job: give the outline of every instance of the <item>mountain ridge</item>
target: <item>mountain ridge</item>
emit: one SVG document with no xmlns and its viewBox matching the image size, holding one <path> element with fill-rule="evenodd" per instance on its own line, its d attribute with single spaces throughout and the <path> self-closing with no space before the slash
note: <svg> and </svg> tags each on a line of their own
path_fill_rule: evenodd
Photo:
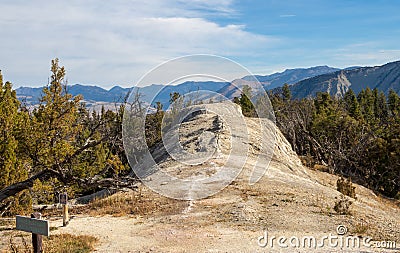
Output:
<svg viewBox="0 0 400 253">
<path fill-rule="evenodd" d="M 281 72 L 274 73 L 270 75 L 262 75 L 246 76 L 242 78 L 247 81 L 251 81 L 255 78 L 264 86 L 270 89 L 275 88 L 281 86 L 286 83 L 293 84 L 297 82 L 311 77 L 316 76 L 323 74 L 330 73 L 340 70 L 339 68 L 335 68 L 325 65 L 322 66 L 318 66 L 306 68 L 287 69 Z"/>
<path fill-rule="evenodd" d="M 161 84 L 154 84 L 143 87 L 125 88 L 118 86 L 114 86 L 107 90 L 101 87 L 94 85 L 75 84 L 67 87 L 67 91 L 73 95 L 82 95 L 85 102 L 91 104 L 100 102 L 103 103 L 123 103 L 130 91 L 142 93 L 143 102 L 152 103 L 156 101 L 161 102 L 165 107 L 169 105 L 169 94 L 173 92 L 178 92 L 184 94 L 202 89 L 217 92 L 231 99 L 240 95 L 240 90 L 243 85 L 247 85 L 252 86 L 261 84 L 266 90 L 271 90 L 274 92 L 280 92 L 282 87 L 285 83 L 289 84 L 293 98 L 302 98 L 315 96 L 317 92 L 329 92 L 331 95 L 340 97 L 351 88 L 356 94 L 367 87 L 376 88 L 386 93 L 392 89 L 400 94 L 400 61 L 395 61 L 380 66 L 366 67 L 361 67 L 355 66 L 342 69 L 333 68 L 326 65 L 307 68 L 286 69 L 285 71 L 266 75 L 247 76 L 228 82 L 198 81 L 189 81 L 173 86 Z M 17 96 L 20 100 L 28 105 L 37 105 L 41 96 L 43 87 L 36 88 L 26 87 L 20 87 L 16 89 Z"/>
<path fill-rule="evenodd" d="M 309 78 L 298 82 L 290 86 L 293 98 L 302 98 L 315 96 L 317 92 L 329 92 L 332 96 L 341 97 L 351 88 L 357 95 L 363 88 L 364 90 L 368 87 L 372 89 L 376 88 L 386 94 L 392 89 L 398 93 L 400 93 L 400 61 L 393 61 L 380 66 L 366 67 L 362 67 L 351 69 L 346 69 Z M 279 88 L 274 90 L 279 92 Z"/>
<path fill-rule="evenodd" d="M 189 92 L 193 92 L 199 89 L 205 89 L 223 94 L 223 89 L 229 89 L 230 83 L 206 81 L 204 82 L 189 81 L 173 86 L 169 86 L 161 84 L 154 84 L 143 87 L 135 87 L 132 91 L 139 91 L 143 96 L 143 100 L 150 103 L 152 100 L 161 102 L 163 105 L 167 105 L 169 101 L 169 93 L 174 92 L 178 92 L 182 94 Z M 255 76 L 261 84 L 266 88 L 271 88 L 280 86 L 286 83 L 292 84 L 300 80 L 317 75 L 325 73 L 330 73 L 339 69 L 326 66 L 317 66 L 315 67 L 305 68 L 287 69 L 283 72 L 279 72 L 267 75 L 246 76 L 236 80 L 254 80 Z M 114 103 L 118 102 L 122 103 L 127 95 L 133 88 L 124 88 L 117 85 L 112 87 L 108 90 L 92 84 L 82 84 L 78 83 L 67 87 L 67 91 L 73 95 L 83 95 L 85 101 L 92 102 L 103 102 Z M 41 96 L 43 87 L 23 87 L 16 88 L 18 98 L 26 103 L 30 105 L 38 104 Z M 235 86 L 229 97 L 237 96 L 240 92 Z"/>
</svg>

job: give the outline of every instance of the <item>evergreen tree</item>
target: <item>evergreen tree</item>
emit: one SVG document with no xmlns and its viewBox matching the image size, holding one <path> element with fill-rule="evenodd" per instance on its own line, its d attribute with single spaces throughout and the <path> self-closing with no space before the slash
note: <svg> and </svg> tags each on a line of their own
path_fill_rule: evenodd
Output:
<svg viewBox="0 0 400 253">
<path fill-rule="evenodd" d="M 246 96 L 250 99 L 252 96 L 252 88 L 250 86 L 246 85 L 245 84 L 242 88 L 242 94 Z"/>
<path fill-rule="evenodd" d="M 290 89 L 288 84 L 286 83 L 285 83 L 282 89 L 282 93 L 283 99 L 285 102 L 292 100 L 290 99 L 292 98 Z"/>
<path fill-rule="evenodd" d="M 375 107 L 375 98 L 372 90 L 368 87 L 366 89 L 361 91 L 358 96 L 358 100 L 360 105 L 363 117 L 366 121 L 368 123 L 373 123 L 375 118 L 374 105 Z"/>
<path fill-rule="evenodd" d="M 359 104 L 356 96 L 352 89 L 349 89 L 345 94 L 343 100 L 344 98 L 345 105 L 348 112 L 350 116 L 356 119 L 361 119 L 361 113 L 360 106 Z"/>
<path fill-rule="evenodd" d="M 65 73 L 64 67 L 60 67 L 58 59 L 52 60 L 51 72 L 52 72 L 50 85 L 43 89 L 44 96 L 41 99 L 39 107 L 33 112 L 32 125 L 32 131 L 30 134 L 28 144 L 28 151 L 33 158 L 33 166 L 39 170 L 50 168 L 57 168 L 61 170 L 62 174 L 66 174 L 72 168 L 62 168 L 60 163 L 75 152 L 76 138 L 82 129 L 81 125 L 78 123 L 80 96 L 72 97 L 71 94 L 66 93 L 66 84 L 64 83 Z"/>
<path fill-rule="evenodd" d="M 156 144 L 162 140 L 162 123 L 165 112 L 162 110 L 163 106 L 160 102 L 156 102 L 156 112 L 151 114 L 146 115 L 146 123 L 145 128 L 146 142 L 148 147 L 152 147 Z"/>
<path fill-rule="evenodd" d="M 400 98 L 398 94 L 392 89 L 389 92 L 388 99 L 388 103 L 389 109 L 392 115 L 394 116 L 399 115 L 400 109 Z"/>
<path fill-rule="evenodd" d="M 17 111 L 19 106 L 15 91 L 11 91 L 11 84 L 1 85 L 0 122 L 3 126 L 0 130 L 1 143 L 0 147 L 1 173 L 0 194 L 0 215 L 2 210 L 7 209 L 7 203 L 16 203 L 15 199 L 32 187 L 32 191 L 44 192 L 50 196 L 59 188 L 66 186 L 69 192 L 88 193 L 107 187 L 131 187 L 135 178 L 128 176 L 127 161 L 123 151 L 121 128 L 123 109 L 116 113 L 103 108 L 100 115 L 94 111 L 91 115 L 80 101 L 81 97 L 68 94 L 64 80 L 65 74 L 65 68 L 60 66 L 57 58 L 52 63 L 51 70 L 52 74 L 50 84 L 42 90 L 44 94 L 38 107 L 31 114 L 26 110 Z M 47 201 L 42 195 L 38 200 Z M 120 176 L 124 176 L 123 181 Z"/>
<path fill-rule="evenodd" d="M 170 93 L 170 98 L 169 103 L 172 104 L 178 100 L 181 96 L 179 93 L 180 92 L 172 92 L 174 93 Z"/>
<path fill-rule="evenodd" d="M 316 113 L 320 115 L 324 115 L 326 116 L 331 112 L 333 101 L 329 93 L 325 92 L 319 92 L 316 94 L 316 98 L 314 100 L 315 107 L 316 109 Z"/>
<path fill-rule="evenodd" d="M 384 92 L 380 91 L 382 92 L 377 92 L 375 100 L 375 118 L 379 119 L 381 121 L 386 121 L 388 116 L 388 108 L 386 100 L 387 100 L 385 95 Z"/>
<path fill-rule="evenodd" d="M 247 86 L 249 85 L 244 85 L 242 89 L 242 93 L 240 98 L 239 99 L 239 103 L 240 103 L 243 115 L 247 117 L 256 117 L 257 115 L 255 108 L 251 100 L 251 96 L 252 92 L 251 87 Z"/>
<path fill-rule="evenodd" d="M 0 71 L 0 189 L 4 188 L 12 184 L 26 179 L 28 174 L 26 169 L 23 165 L 22 161 L 18 158 L 18 140 L 15 138 L 22 123 L 24 112 L 18 112 L 19 104 L 16 96 L 16 92 L 12 90 L 12 86 L 10 82 L 3 83 L 3 79 Z M 3 209 L 5 214 L 7 214 L 19 212 L 25 209 L 29 211 L 30 207 L 30 196 L 26 191 L 16 195 L 3 205 L 1 209 Z"/>
</svg>

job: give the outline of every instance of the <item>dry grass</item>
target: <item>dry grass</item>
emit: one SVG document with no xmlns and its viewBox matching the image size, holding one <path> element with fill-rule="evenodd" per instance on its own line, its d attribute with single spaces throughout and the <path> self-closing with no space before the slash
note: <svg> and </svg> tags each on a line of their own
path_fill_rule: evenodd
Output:
<svg viewBox="0 0 400 253">
<path fill-rule="evenodd" d="M 332 214 L 332 209 L 328 203 L 327 197 L 321 194 L 316 194 L 315 198 L 312 199 L 311 206 L 318 208 L 318 210 L 317 212 L 321 214 L 331 216 Z"/>
<path fill-rule="evenodd" d="M 329 172 L 329 170 L 328 166 L 323 165 L 319 164 L 315 164 L 313 167 L 313 169 L 324 172 Z"/>
<path fill-rule="evenodd" d="M 7 219 L 0 219 L 0 231 L 4 231 L 13 229 L 13 228 L 15 225 L 15 219 L 9 219 L 5 218 Z"/>
<path fill-rule="evenodd" d="M 0 227 L 2 226 L 6 226 L 15 225 L 15 219 L 13 218 L 4 218 L 0 219 Z"/>
<path fill-rule="evenodd" d="M 9 240 L 9 245 L 8 249 L 4 250 L 4 253 L 12 252 L 15 253 L 30 253 L 33 251 L 32 249 L 30 240 L 28 236 L 25 235 L 27 234 L 19 234 L 17 235 L 11 234 Z"/>
<path fill-rule="evenodd" d="M 370 225 L 366 222 L 359 222 L 355 224 L 352 230 L 353 233 L 359 235 L 365 235 L 370 228 Z"/>
<path fill-rule="evenodd" d="M 98 241 L 98 239 L 92 236 L 84 235 L 59 234 L 61 235 L 53 235 L 49 237 L 43 237 L 43 251 L 47 253 L 88 253 L 93 251 L 95 245 Z M 33 252 L 30 236 L 25 234 L 23 235 L 12 235 L 10 236 L 8 249 L 4 249 L 1 253 L 29 253 Z"/>
<path fill-rule="evenodd" d="M 53 253 L 84 253 L 93 251 L 96 243 L 97 243 L 98 239 L 92 236 L 85 235 L 81 235 L 77 236 L 69 234 L 61 234 L 59 235 L 54 235 L 44 240 L 44 252 Z"/>
<path fill-rule="evenodd" d="M 187 201 L 176 200 L 161 196 L 144 187 L 140 187 L 137 191 L 118 193 L 103 199 L 98 199 L 93 201 L 87 206 L 87 210 L 85 212 L 92 216 L 100 215 L 125 216 L 129 215 L 138 216 L 155 215 L 160 214 L 164 215 L 180 213 L 187 205 Z"/>
</svg>

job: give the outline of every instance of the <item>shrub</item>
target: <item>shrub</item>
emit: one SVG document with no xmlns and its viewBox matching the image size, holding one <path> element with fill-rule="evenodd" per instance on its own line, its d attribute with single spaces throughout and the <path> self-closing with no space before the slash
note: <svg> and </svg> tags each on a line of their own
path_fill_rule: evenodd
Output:
<svg viewBox="0 0 400 253">
<path fill-rule="evenodd" d="M 342 177 L 340 177 L 337 181 L 337 191 L 339 191 L 341 193 L 354 199 L 356 199 L 355 187 L 353 185 L 351 179 L 346 179 Z"/>
<path fill-rule="evenodd" d="M 345 195 L 341 194 L 340 198 L 336 198 L 337 200 L 335 203 L 334 208 L 335 212 L 339 214 L 345 215 L 350 214 L 349 208 L 353 202 L 348 199 Z"/>
</svg>

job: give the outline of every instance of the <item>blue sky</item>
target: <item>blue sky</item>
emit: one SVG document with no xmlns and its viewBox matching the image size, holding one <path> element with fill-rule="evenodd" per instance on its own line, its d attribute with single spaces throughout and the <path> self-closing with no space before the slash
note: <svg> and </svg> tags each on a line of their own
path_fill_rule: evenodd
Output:
<svg viewBox="0 0 400 253">
<path fill-rule="evenodd" d="M 48 82 L 50 59 L 57 57 L 66 68 L 69 83 L 96 84 L 106 88 L 116 85 L 127 87 L 134 86 L 147 71 L 166 60 L 188 54 L 214 54 L 230 58 L 246 67 L 255 74 L 268 74 L 289 68 L 325 65 L 336 67 L 379 65 L 400 59 L 400 1 L 386 0 L 338 0 L 334 1 L 254 0 L 237 1 L 233 0 L 195 0 L 191 1 L 177 0 L 149 0 L 145 1 L 127 0 L 102 1 L 98 0 L 46 1 L 2 0 L 0 4 L 0 67 L 6 80 L 12 81 L 15 86 L 40 86 Z"/>
</svg>

